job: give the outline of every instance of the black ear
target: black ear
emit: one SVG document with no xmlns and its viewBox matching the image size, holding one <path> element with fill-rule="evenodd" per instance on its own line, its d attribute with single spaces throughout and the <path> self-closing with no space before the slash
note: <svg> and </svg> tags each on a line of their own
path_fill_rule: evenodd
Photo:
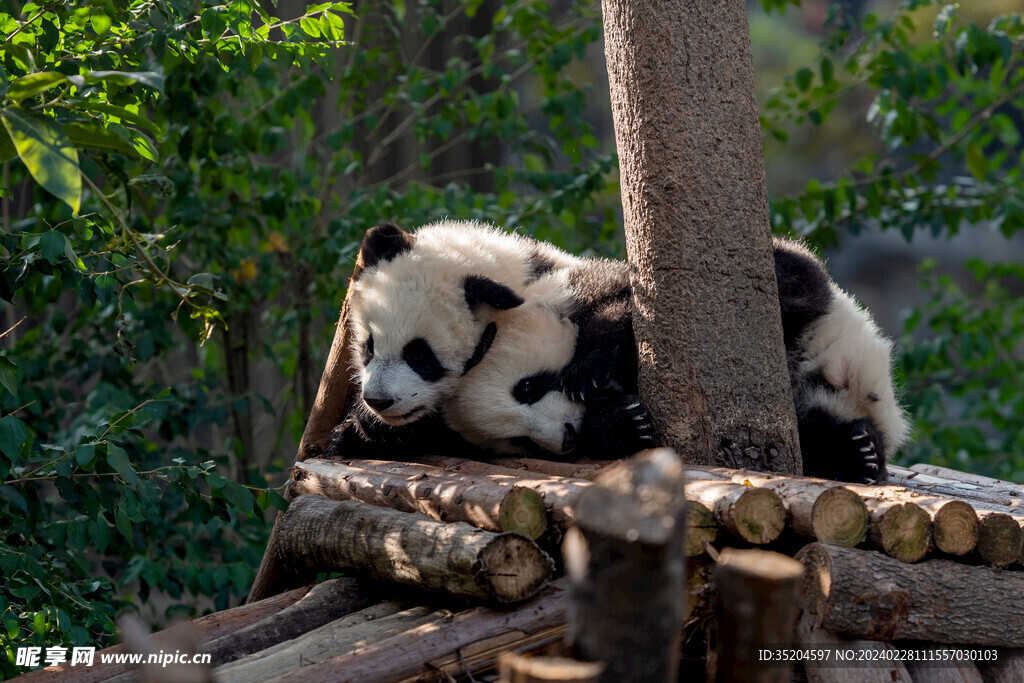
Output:
<svg viewBox="0 0 1024 683">
<path fill-rule="evenodd" d="M 466 300 L 467 304 L 472 311 L 482 304 L 486 304 L 500 310 L 512 309 L 522 304 L 525 300 L 508 287 L 484 276 L 472 275 L 465 278 L 464 285 Z"/>
<path fill-rule="evenodd" d="M 370 268 L 382 262 L 386 262 L 411 249 L 415 240 L 414 236 L 403 230 L 395 224 L 389 222 L 377 226 L 367 231 L 362 241 L 361 250 L 364 267 Z"/>
</svg>

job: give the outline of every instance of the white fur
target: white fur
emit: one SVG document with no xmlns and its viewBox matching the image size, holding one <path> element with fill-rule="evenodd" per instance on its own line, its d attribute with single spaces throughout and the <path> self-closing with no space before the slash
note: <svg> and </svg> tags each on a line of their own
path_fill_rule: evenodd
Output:
<svg viewBox="0 0 1024 683">
<path fill-rule="evenodd" d="M 556 373 L 569 363 L 575 350 L 576 328 L 564 315 L 569 299 L 564 283 L 559 290 L 559 276 L 548 276 L 531 286 L 526 292 L 527 302 L 518 308 L 503 312 L 496 318 L 497 332 L 493 345 L 481 362 L 463 377 L 454 394 L 445 403 L 444 413 L 446 422 L 469 442 L 503 453 L 520 453 L 520 449 L 509 441 L 516 437 L 528 437 L 549 452 L 561 454 L 566 424 L 571 424 L 578 434 L 581 428 L 585 409 L 582 403 L 572 401 L 556 388 L 534 404 L 521 404 L 513 398 L 512 390 L 521 379 L 545 372 Z"/>
<path fill-rule="evenodd" d="M 882 335 L 867 311 L 861 309 L 855 300 L 833 284 L 833 299 L 826 314 L 809 325 L 798 344 L 803 356 L 793 385 L 798 405 L 808 408 L 819 408 L 841 419 L 848 421 L 869 417 L 886 437 L 885 456 L 889 456 L 907 441 L 909 428 L 904 412 L 897 401 L 891 375 L 892 343 Z M 801 378 L 820 372 L 831 388 L 814 387 L 801 382 Z"/>
<path fill-rule="evenodd" d="M 555 247 L 475 222 L 443 221 L 417 229 L 413 249 L 365 270 L 355 284 L 350 306 L 353 353 L 365 395 L 393 399 L 395 403 L 383 412 L 372 411 L 382 420 L 393 425 L 406 424 L 434 410 L 454 391 L 465 363 L 471 355 L 492 312 L 472 313 L 465 302 L 464 281 L 468 275 L 486 276 L 520 293 L 532 275 L 530 257 L 539 251 L 561 268 L 577 262 L 577 258 Z M 404 345 L 419 336 L 427 340 L 447 373 L 437 382 L 425 382 L 401 359 Z M 374 357 L 366 366 L 362 363 L 364 345 L 371 333 L 374 339 Z"/>
</svg>

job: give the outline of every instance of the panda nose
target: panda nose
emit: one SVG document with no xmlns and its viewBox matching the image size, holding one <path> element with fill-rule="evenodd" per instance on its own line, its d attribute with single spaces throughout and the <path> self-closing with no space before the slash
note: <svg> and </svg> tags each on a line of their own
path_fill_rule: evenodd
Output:
<svg viewBox="0 0 1024 683">
<path fill-rule="evenodd" d="M 381 411 L 385 410 L 394 404 L 394 400 L 389 398 L 379 398 L 369 397 L 364 395 L 363 399 L 366 404 L 376 411 Z"/>
<path fill-rule="evenodd" d="M 562 447 L 562 453 L 568 453 L 573 451 L 576 446 L 577 433 L 575 427 L 570 423 L 565 423 L 564 428 L 565 426 Z"/>
</svg>

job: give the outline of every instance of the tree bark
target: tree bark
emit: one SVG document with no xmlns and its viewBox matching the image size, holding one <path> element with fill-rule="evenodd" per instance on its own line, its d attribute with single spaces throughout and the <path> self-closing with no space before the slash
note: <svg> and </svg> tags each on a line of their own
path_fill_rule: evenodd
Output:
<svg viewBox="0 0 1024 683">
<path fill-rule="evenodd" d="M 931 519 L 927 512 L 913 503 L 865 498 L 870 515 L 869 535 L 874 545 L 890 556 L 903 562 L 915 562 L 923 558 L 932 546 Z"/>
<path fill-rule="evenodd" d="M 1009 515 L 1003 513 L 986 511 L 979 511 L 979 535 L 976 548 L 979 556 L 987 563 L 999 567 L 1004 567 L 1022 559 L 1022 551 L 1024 551 L 1024 531 L 1017 520 Z"/>
<path fill-rule="evenodd" d="M 533 596 L 550 578 L 553 568 L 551 559 L 530 539 L 519 534 L 493 534 L 462 523 L 444 524 L 423 515 L 399 512 L 354 501 L 335 501 L 312 494 L 301 496 L 292 502 L 280 523 L 279 554 L 291 565 L 314 571 L 334 571 L 351 568 L 363 571 L 379 579 L 457 595 L 507 602 L 517 602 Z"/>
<path fill-rule="evenodd" d="M 310 666 L 331 657 L 343 655 L 407 631 L 429 621 L 436 621 L 438 614 L 423 606 L 402 611 L 399 605 L 393 602 L 383 602 L 327 624 L 300 636 L 216 669 L 215 676 L 218 683 L 251 683 L 255 681 L 269 681 L 285 674 L 299 666 Z"/>
<path fill-rule="evenodd" d="M 761 683 L 784 683 L 789 681 L 791 667 L 765 663 L 759 656 L 759 650 L 767 645 L 792 641 L 799 609 L 798 599 L 803 566 L 788 556 L 769 551 L 725 549 L 719 557 L 714 576 L 719 595 L 718 614 L 718 656 L 716 660 L 716 680 L 722 683 L 745 683 L 752 680 Z"/>
<path fill-rule="evenodd" d="M 570 584 L 569 607 L 570 640 L 578 651 L 579 659 L 606 663 L 601 681 L 674 681 L 678 670 L 678 640 L 684 606 L 684 572 L 685 498 L 682 461 L 669 449 L 656 449 L 634 457 L 596 477 L 593 485 L 580 496 L 576 506 L 577 526 L 569 530 L 563 548 Z"/>
<path fill-rule="evenodd" d="M 223 636 L 205 645 L 202 650 L 211 655 L 212 666 L 219 666 L 234 661 L 282 642 L 293 639 L 324 624 L 366 607 L 374 601 L 366 584 L 353 578 L 344 577 L 326 581 L 317 585 L 296 603 L 256 623 Z"/>
<path fill-rule="evenodd" d="M 494 532 L 512 531 L 522 533 L 534 539 L 540 537 L 547 527 L 547 511 L 540 495 L 532 489 L 495 484 L 488 480 L 459 473 L 451 473 L 438 469 L 434 473 L 411 466 L 403 471 L 404 464 L 392 463 L 389 473 L 366 470 L 327 460 L 311 459 L 294 465 L 289 491 L 293 497 L 303 494 L 319 494 L 335 500 L 355 500 L 400 511 L 421 513 L 443 522 L 465 522 L 475 527 Z"/>
<path fill-rule="evenodd" d="M 1024 484 L 1016 483 L 976 474 L 963 472 L 949 468 L 919 463 L 911 466 L 911 470 L 937 477 L 970 483 L 998 490 L 1006 495 L 1008 500 L 1007 505 L 1012 505 L 1013 499 L 1019 499 L 1015 504 L 1019 506 L 1024 506 Z"/>
<path fill-rule="evenodd" d="M 352 654 L 329 658 L 316 665 L 296 669 L 283 677 L 281 681 L 307 681 L 319 683 L 378 681 L 396 681 L 428 672 L 428 663 L 455 656 L 461 650 L 477 642 L 512 632 L 533 633 L 565 624 L 565 583 L 559 581 L 551 584 L 538 594 L 536 598 L 512 611 L 480 607 L 454 615 L 446 614 L 403 633 L 371 645 Z"/>
<path fill-rule="evenodd" d="M 915 490 L 927 495 L 939 495 L 979 502 L 988 507 L 1009 513 L 1024 515 L 1024 501 L 1019 497 L 1017 489 L 936 476 L 915 470 L 889 465 L 889 483 Z"/>
<path fill-rule="evenodd" d="M 905 564 L 876 552 L 845 548 L 813 542 L 795 556 L 804 563 L 803 605 L 816 618 L 815 625 L 843 635 L 884 641 L 910 639 L 941 643 L 1017 647 L 1024 646 L 1024 612 L 1020 608 L 1024 587 L 1024 575 L 980 566 L 969 566 L 944 560 L 932 560 L 914 565 Z"/>
<path fill-rule="evenodd" d="M 612 109 L 620 167 L 622 201 L 633 294 L 633 320 L 640 362 L 640 396 L 647 406 L 662 444 L 677 450 L 686 462 L 737 466 L 735 453 L 752 469 L 800 473 L 801 467 L 798 434 L 784 347 L 772 249 L 765 178 L 746 10 L 742 0 L 674 2 L 659 0 L 603 0 L 604 30 Z"/>
</svg>

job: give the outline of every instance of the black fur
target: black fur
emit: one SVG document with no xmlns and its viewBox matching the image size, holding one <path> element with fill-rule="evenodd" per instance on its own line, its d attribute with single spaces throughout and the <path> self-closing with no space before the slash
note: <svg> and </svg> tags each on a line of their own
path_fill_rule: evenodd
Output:
<svg viewBox="0 0 1024 683">
<path fill-rule="evenodd" d="M 408 460 L 411 456 L 432 453 L 441 453 L 447 455 L 469 455 L 472 447 L 443 423 L 439 416 L 432 414 L 422 418 L 411 424 L 395 427 L 382 422 L 374 417 L 362 404 L 362 400 L 357 397 L 348 418 L 334 429 L 330 435 L 325 454 L 328 459 L 359 459 Z"/>
<path fill-rule="evenodd" d="M 803 456 L 804 475 L 849 482 L 872 484 L 885 481 L 887 477 L 886 465 L 883 454 L 886 446 L 884 437 L 871 420 L 864 418 L 849 422 L 840 421 L 820 409 L 814 409 L 798 415 L 800 443 Z"/>
<path fill-rule="evenodd" d="M 371 268 L 382 262 L 390 261 L 399 255 L 412 249 L 415 240 L 414 236 L 403 230 L 395 224 L 389 222 L 377 226 L 367 231 L 362 241 L 361 250 L 364 268 Z"/>
<path fill-rule="evenodd" d="M 571 399 L 584 401 L 604 396 L 613 384 L 624 387 L 627 392 L 635 392 L 638 381 L 638 363 L 632 323 L 632 306 L 628 266 L 623 262 L 601 259 L 596 259 L 570 271 L 568 281 L 578 303 L 568 317 L 578 330 L 577 343 L 573 358 L 562 372 L 560 385 Z M 612 395 L 618 395 L 619 391 L 611 390 Z"/>
<path fill-rule="evenodd" d="M 634 394 L 620 394 L 586 402 L 586 411 L 580 433 L 580 447 L 576 455 L 598 460 L 624 457 L 654 446 L 652 427 L 646 409 Z"/>
<path fill-rule="evenodd" d="M 464 375 L 471 369 L 480 362 L 493 343 L 497 332 L 497 328 L 496 323 L 490 322 L 485 328 L 473 352 L 464 365 L 462 373 Z"/>
<path fill-rule="evenodd" d="M 776 277 L 778 282 L 779 298 L 786 349 L 791 349 L 809 324 L 827 313 L 833 297 L 830 285 L 831 280 L 821 261 L 805 247 L 797 242 L 775 239 L 773 245 Z"/>
<path fill-rule="evenodd" d="M 472 310 L 483 304 L 489 305 L 499 310 L 507 310 L 517 307 L 523 303 L 524 299 L 517 294 L 509 287 L 484 276 L 472 275 L 466 277 L 464 284 L 465 296 L 468 307 Z"/>
<path fill-rule="evenodd" d="M 424 381 L 433 382 L 440 380 L 447 372 L 439 360 L 428 342 L 422 338 L 416 338 L 407 343 L 403 349 L 403 359 L 413 371 L 417 373 Z"/>
<path fill-rule="evenodd" d="M 534 247 L 528 261 L 530 269 L 530 275 L 527 280 L 526 284 L 532 283 L 553 270 L 555 265 L 554 261 L 538 247 Z"/>
</svg>

